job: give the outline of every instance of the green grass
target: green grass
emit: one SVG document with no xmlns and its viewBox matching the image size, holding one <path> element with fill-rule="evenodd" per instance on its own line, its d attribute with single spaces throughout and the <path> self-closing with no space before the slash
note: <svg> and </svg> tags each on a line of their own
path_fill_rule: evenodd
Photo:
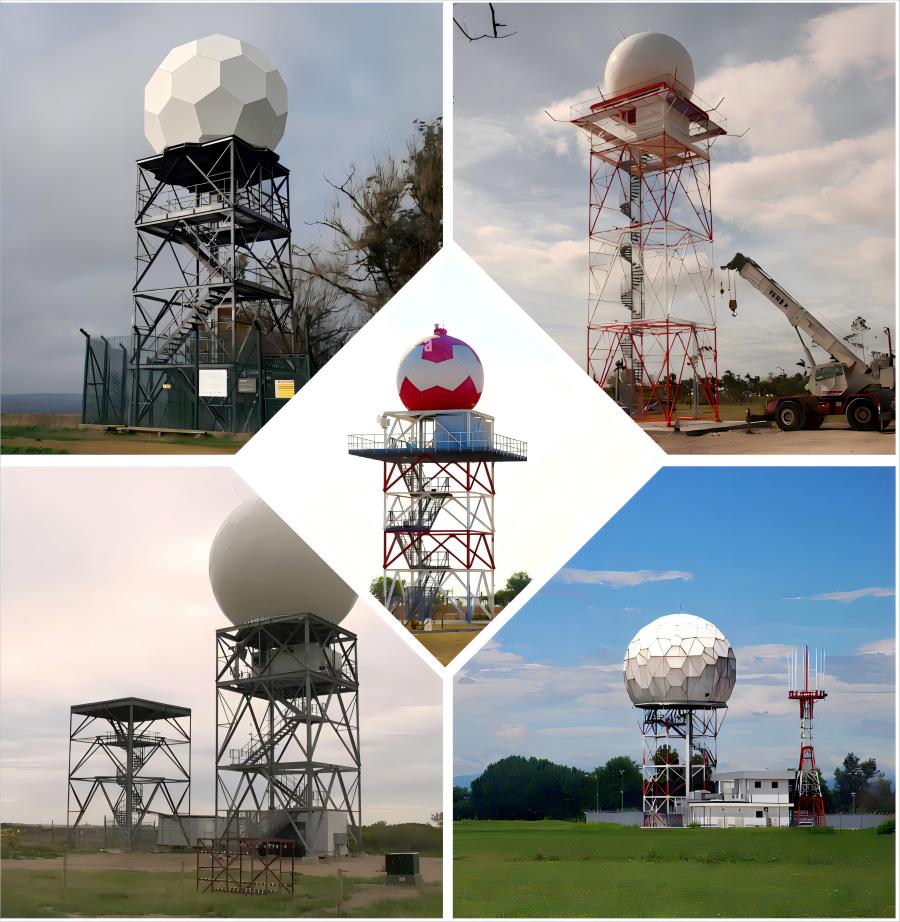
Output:
<svg viewBox="0 0 900 922">
<path fill-rule="evenodd" d="M 150 440 L 179 445 L 195 445 L 206 440 L 213 447 L 224 449 L 239 449 L 246 442 L 226 436 L 217 436 L 165 434 L 161 436 L 150 433 L 127 433 L 109 432 L 104 429 L 86 429 L 32 425 L 28 426 L 17 426 L 13 425 L 0 427 L 0 439 L 18 439 L 66 441 L 72 442 L 106 440 L 112 441 L 116 440 L 134 442 Z"/>
<path fill-rule="evenodd" d="M 296 875 L 294 895 L 266 896 L 228 894 L 215 892 L 197 893 L 194 867 L 191 860 L 185 860 L 186 873 L 110 870 L 96 871 L 70 870 L 64 887 L 62 869 L 30 870 L 4 864 L 2 871 L 2 893 L 0 908 L 4 917 L 58 917 L 71 915 L 128 917 L 148 915 L 234 917 L 294 917 L 302 915 L 335 915 L 337 884 L 336 878 Z M 435 904 L 440 915 L 440 889 L 435 897 L 430 893 L 403 903 L 404 908 Z M 344 895 L 347 900 L 363 882 L 350 877 L 344 877 Z M 369 906 L 361 915 L 371 914 L 373 906 Z"/>
<path fill-rule="evenodd" d="M 454 825 L 454 907 L 458 917 L 649 916 L 757 917 L 850 916 L 894 917 L 895 836 L 877 836 L 875 830 L 839 831 L 832 835 L 814 835 L 805 829 L 657 829 L 552 822 L 461 822 Z"/>
<path fill-rule="evenodd" d="M 45 455 L 50 454 L 54 455 L 61 454 L 69 454 L 67 450 L 41 447 L 37 446 L 9 446 L 4 444 L 0 444 L 0 454 L 10 454 Z"/>
<path fill-rule="evenodd" d="M 440 886 L 436 884 L 422 886 L 417 895 L 402 899 L 388 898 L 371 902 L 367 906 L 349 910 L 344 914 L 350 917 L 381 918 L 440 918 L 442 914 L 442 891 Z"/>
</svg>

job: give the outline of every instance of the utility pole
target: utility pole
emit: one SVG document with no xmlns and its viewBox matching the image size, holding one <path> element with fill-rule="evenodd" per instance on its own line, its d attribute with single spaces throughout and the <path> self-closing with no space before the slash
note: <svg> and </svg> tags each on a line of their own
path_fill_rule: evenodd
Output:
<svg viewBox="0 0 900 922">
<path fill-rule="evenodd" d="M 623 778 L 625 769 L 621 769 L 619 772 L 620 776 L 620 812 L 624 812 L 624 782 Z"/>
</svg>

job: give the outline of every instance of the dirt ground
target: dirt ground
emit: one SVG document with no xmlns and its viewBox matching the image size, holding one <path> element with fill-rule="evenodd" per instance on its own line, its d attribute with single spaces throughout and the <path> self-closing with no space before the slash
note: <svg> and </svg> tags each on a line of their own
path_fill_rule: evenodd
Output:
<svg viewBox="0 0 900 922">
<path fill-rule="evenodd" d="M 896 435 L 893 427 L 888 433 L 855 431 L 846 426 L 835 423 L 814 431 L 806 430 L 783 432 L 774 426 L 754 430 L 752 435 L 743 430 L 734 430 L 694 436 L 668 431 L 647 431 L 648 435 L 669 454 L 691 454 L 778 455 L 804 454 L 889 455 L 896 451 Z"/>
<path fill-rule="evenodd" d="M 150 872 L 180 872 L 183 865 L 186 872 L 197 866 L 194 853 L 117 853 L 113 852 L 85 853 L 74 852 L 68 855 L 68 870 L 134 870 Z M 320 877 L 335 876 L 339 867 L 350 877 L 376 877 L 384 873 L 384 855 L 360 855 L 340 859 L 296 864 L 295 870 L 301 874 Z M 9 859 L 9 866 L 26 870 L 61 869 L 63 858 L 54 858 Z M 443 864 L 440 858 L 421 857 L 420 868 L 424 883 L 441 883 Z"/>
<path fill-rule="evenodd" d="M 482 627 L 486 626 L 487 621 L 476 625 L 468 625 L 464 628 L 458 628 L 448 629 L 444 632 L 420 632 L 415 634 L 416 639 L 434 656 L 445 666 L 459 653 L 479 634 Z"/>
</svg>

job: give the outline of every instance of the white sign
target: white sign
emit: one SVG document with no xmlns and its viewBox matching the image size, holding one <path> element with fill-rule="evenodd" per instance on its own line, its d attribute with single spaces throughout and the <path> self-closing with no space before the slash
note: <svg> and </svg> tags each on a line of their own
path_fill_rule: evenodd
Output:
<svg viewBox="0 0 900 922">
<path fill-rule="evenodd" d="M 226 397 L 228 393 L 228 378 L 227 369 L 201 369 L 199 372 L 199 396 L 204 397 Z"/>
</svg>

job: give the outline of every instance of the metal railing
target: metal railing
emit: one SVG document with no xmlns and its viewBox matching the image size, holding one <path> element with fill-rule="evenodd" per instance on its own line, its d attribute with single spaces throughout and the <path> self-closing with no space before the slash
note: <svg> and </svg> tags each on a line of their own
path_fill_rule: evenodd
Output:
<svg viewBox="0 0 900 922">
<path fill-rule="evenodd" d="M 164 190 L 141 188 L 138 193 L 138 212 L 143 212 L 141 223 L 167 218 L 180 217 L 218 209 L 230 209 L 232 204 L 229 194 L 229 179 L 182 187 L 167 186 Z M 234 199 L 234 205 L 287 227 L 288 219 L 285 206 L 280 197 L 269 191 L 265 191 L 258 185 L 238 189 Z M 152 203 L 147 207 L 152 195 Z"/>
<path fill-rule="evenodd" d="M 527 442 L 502 435 L 480 432 L 473 433 L 441 431 L 421 439 L 392 437 L 384 433 L 372 434 L 354 434 L 348 436 L 348 450 L 353 451 L 374 450 L 397 451 L 433 451 L 437 452 L 458 451 L 494 451 L 523 456 L 527 454 Z"/>
</svg>

